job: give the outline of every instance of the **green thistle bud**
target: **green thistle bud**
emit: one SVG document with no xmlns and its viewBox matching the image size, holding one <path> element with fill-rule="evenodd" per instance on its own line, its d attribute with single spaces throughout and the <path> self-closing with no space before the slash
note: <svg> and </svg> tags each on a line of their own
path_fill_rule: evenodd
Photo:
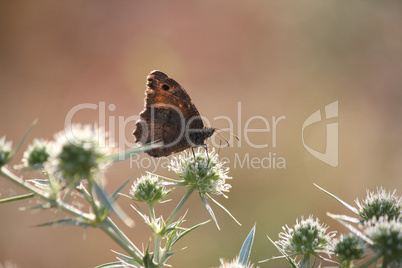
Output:
<svg viewBox="0 0 402 268">
<path fill-rule="evenodd" d="M 364 233 L 373 241 L 373 244 L 370 246 L 375 252 L 383 257 L 383 263 L 389 265 L 389 267 L 402 267 L 402 223 L 399 219 L 395 219 L 388 220 L 387 217 L 381 217 L 378 221 L 374 218 L 367 224 L 368 226 Z"/>
<path fill-rule="evenodd" d="M 367 191 L 367 197 L 361 204 L 357 199 L 356 202 L 359 208 L 359 214 L 365 221 L 372 219 L 374 216 L 378 219 L 383 216 L 387 216 L 388 219 L 397 218 L 401 215 L 402 201 L 401 197 L 396 196 L 395 191 L 391 194 L 389 191 L 388 193 L 382 188 L 377 189 L 377 193 Z"/>
<path fill-rule="evenodd" d="M 57 175 L 59 175 L 70 184 L 70 183 L 74 184 L 84 179 L 90 179 L 96 173 L 103 170 L 108 164 L 105 160 L 105 156 L 110 152 L 109 148 L 100 146 L 100 142 L 106 140 L 106 135 L 102 130 L 94 128 L 88 125 L 84 126 L 78 125 L 72 125 L 70 131 L 62 131 L 55 134 L 55 143 L 50 153 L 50 160 L 49 171 Z"/>
<path fill-rule="evenodd" d="M 319 253 L 330 253 L 332 238 L 335 236 L 336 232 L 332 232 L 326 233 L 328 228 L 326 225 L 320 224 L 318 218 L 314 221 L 312 216 L 305 220 L 302 216 L 300 223 L 296 219 L 296 224 L 292 229 L 287 226 L 282 227 L 284 231 L 279 234 L 280 240 L 276 242 L 279 245 L 286 251 L 292 254 L 315 255 Z"/>
<path fill-rule="evenodd" d="M 342 263 L 350 263 L 350 261 L 355 260 L 362 258 L 363 255 L 365 251 L 364 245 L 364 241 L 357 236 L 351 233 L 346 235 L 345 236 L 341 235 L 340 239 L 334 242 L 334 252 L 338 258 Z"/>
<path fill-rule="evenodd" d="M 24 167 L 38 168 L 42 168 L 44 163 L 48 160 L 49 156 L 49 144 L 47 141 L 36 139 L 35 138 L 32 144 L 28 146 L 28 149 L 24 152 L 22 161 Z"/>
<path fill-rule="evenodd" d="M 165 188 L 159 181 L 158 177 L 154 175 L 148 173 L 148 174 L 141 177 L 136 180 L 130 189 L 130 193 L 136 201 L 143 202 L 150 204 L 157 203 L 161 201 L 169 192 Z"/>
<path fill-rule="evenodd" d="M 1 167 L 7 163 L 11 158 L 11 149 L 12 143 L 11 141 L 7 141 L 6 143 L 5 137 L 4 135 L 1 139 L 0 137 L 0 167 Z"/>
<path fill-rule="evenodd" d="M 196 189 L 199 192 L 203 194 L 207 194 L 211 193 L 224 195 L 223 192 L 228 192 L 232 185 L 224 183 L 228 179 L 232 178 L 228 176 L 229 168 L 224 167 L 225 163 L 218 160 L 218 156 L 213 150 L 209 152 L 209 160 L 205 152 L 201 151 L 200 148 L 195 152 L 195 156 L 190 152 L 185 152 L 174 158 L 172 160 L 169 167 L 178 174 L 178 176 L 184 180 L 183 184 Z"/>
</svg>

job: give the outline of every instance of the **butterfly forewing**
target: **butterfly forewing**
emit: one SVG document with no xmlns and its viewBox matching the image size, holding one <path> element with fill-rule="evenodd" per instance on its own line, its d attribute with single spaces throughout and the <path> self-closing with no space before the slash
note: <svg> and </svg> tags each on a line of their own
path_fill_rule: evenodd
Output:
<svg viewBox="0 0 402 268">
<path fill-rule="evenodd" d="M 144 110 L 140 114 L 140 119 L 136 123 L 136 129 L 133 133 L 137 142 L 144 144 L 152 142 L 163 141 L 164 146 L 160 148 L 149 150 L 148 154 L 155 157 L 166 156 L 172 153 L 179 152 L 193 146 L 203 145 L 206 138 L 210 137 L 213 133 L 215 129 L 205 129 L 201 118 L 197 109 L 184 89 L 174 80 L 162 72 L 158 71 L 152 71 L 147 78 L 147 86 Z"/>
</svg>

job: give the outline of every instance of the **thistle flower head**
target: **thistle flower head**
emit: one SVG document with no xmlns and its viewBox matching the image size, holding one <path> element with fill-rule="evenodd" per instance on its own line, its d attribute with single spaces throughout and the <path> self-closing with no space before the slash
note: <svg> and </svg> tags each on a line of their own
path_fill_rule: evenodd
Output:
<svg viewBox="0 0 402 268">
<path fill-rule="evenodd" d="M 110 149 L 101 145 L 106 140 L 106 135 L 103 130 L 91 127 L 90 125 L 81 126 L 80 124 L 70 126 L 72 127 L 70 128 L 55 134 L 55 142 L 50 152 L 49 170 L 55 174 L 60 176 L 69 183 L 76 183 L 83 179 L 90 179 L 95 173 L 104 169 L 109 164 L 105 161 L 105 157 L 110 151 Z"/>
<path fill-rule="evenodd" d="M 228 192 L 231 187 L 230 184 L 225 183 L 227 179 L 232 179 L 228 175 L 229 168 L 224 167 L 224 162 L 218 160 L 218 156 L 213 150 L 209 152 L 209 156 L 199 148 L 195 153 L 195 157 L 191 152 L 185 152 L 177 156 L 172 158 L 169 168 L 176 172 L 180 178 L 184 179 L 184 184 L 195 189 L 202 194 L 207 194 L 211 193 L 218 194 L 225 194 L 222 192 Z"/>
<path fill-rule="evenodd" d="M 247 265 L 244 265 L 239 262 L 239 257 L 237 257 L 232 261 L 225 261 L 224 259 L 220 259 L 221 265 L 217 268 L 252 268 L 254 267 L 253 264 L 248 263 Z"/>
<path fill-rule="evenodd" d="M 350 233 L 346 235 L 341 235 L 340 239 L 334 241 L 334 252 L 340 261 L 349 261 L 356 260 L 362 258 L 363 254 L 364 254 L 365 250 L 364 246 L 365 242 L 357 236 L 352 233 Z"/>
<path fill-rule="evenodd" d="M 12 143 L 11 141 L 7 141 L 5 140 L 5 136 L 4 136 L 0 138 L 0 167 L 4 165 L 10 160 L 11 156 L 11 149 Z"/>
<path fill-rule="evenodd" d="M 377 192 L 371 192 L 367 191 L 367 195 L 365 200 L 361 204 L 357 199 L 356 202 L 359 208 L 359 214 L 365 221 L 371 220 L 374 216 L 378 219 L 383 216 L 387 216 L 390 219 L 394 218 L 398 218 L 401 214 L 402 202 L 402 198 L 397 196 L 395 193 L 397 191 L 387 193 L 384 188 L 379 188 L 381 189 L 377 189 Z"/>
<path fill-rule="evenodd" d="M 157 203 L 161 201 L 169 192 L 165 188 L 160 182 L 157 176 L 156 176 L 149 173 L 139 178 L 134 182 L 130 190 L 130 194 L 132 195 L 134 199 L 140 202 L 144 202 L 150 204 Z"/>
<path fill-rule="evenodd" d="M 336 232 L 332 232 L 326 233 L 328 228 L 328 227 L 324 225 L 319 223 L 319 219 L 314 220 L 312 216 L 311 216 L 305 220 L 302 216 L 300 223 L 296 219 L 296 223 L 291 229 L 287 225 L 283 227 L 284 232 L 279 233 L 280 240 L 275 242 L 279 245 L 286 251 L 295 254 L 299 254 L 308 255 L 322 253 L 330 253 L 332 238 L 335 236 Z"/>
<path fill-rule="evenodd" d="M 34 139 L 33 143 L 29 145 L 27 149 L 24 153 L 23 155 L 22 162 L 24 167 L 39 168 L 43 167 L 43 164 L 47 161 L 49 157 L 50 145 L 47 141 L 36 139 Z"/>
<path fill-rule="evenodd" d="M 394 218 L 390 220 L 385 216 L 378 219 L 374 218 L 367 224 L 368 226 L 365 230 L 365 235 L 370 238 L 374 243 L 370 246 L 373 250 L 384 258 L 384 263 L 386 263 L 392 267 L 402 267 L 402 222 L 398 219 Z"/>
</svg>

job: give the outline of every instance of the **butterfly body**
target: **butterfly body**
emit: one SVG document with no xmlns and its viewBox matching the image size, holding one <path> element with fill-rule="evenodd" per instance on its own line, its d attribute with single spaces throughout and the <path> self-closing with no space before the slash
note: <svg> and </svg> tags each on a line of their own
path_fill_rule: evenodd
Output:
<svg viewBox="0 0 402 268">
<path fill-rule="evenodd" d="M 163 142 L 163 146 L 147 151 L 150 156 L 156 157 L 167 156 L 173 153 L 179 152 L 188 148 L 204 145 L 206 139 L 214 133 L 215 129 L 211 128 L 205 128 L 200 115 L 197 109 L 189 96 L 182 86 L 173 79 L 169 77 L 161 71 L 152 71 L 147 78 L 147 88 L 145 92 L 146 96 L 144 105 L 144 109 L 140 114 L 140 118 L 136 123 L 136 128 L 133 134 L 137 143 L 144 144 L 155 142 Z"/>
</svg>

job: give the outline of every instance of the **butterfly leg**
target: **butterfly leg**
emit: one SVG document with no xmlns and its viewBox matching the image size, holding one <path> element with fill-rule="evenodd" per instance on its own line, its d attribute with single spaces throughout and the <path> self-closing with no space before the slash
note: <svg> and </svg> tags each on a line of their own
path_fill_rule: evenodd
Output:
<svg viewBox="0 0 402 268">
<path fill-rule="evenodd" d="M 210 158 L 209 157 L 208 149 L 207 144 L 204 144 L 203 146 L 205 149 L 207 157 L 208 165 L 209 165 Z"/>
<path fill-rule="evenodd" d="M 195 162 L 196 157 L 195 156 L 194 147 L 191 147 L 192 152 L 193 154 L 194 160 Z"/>
</svg>

